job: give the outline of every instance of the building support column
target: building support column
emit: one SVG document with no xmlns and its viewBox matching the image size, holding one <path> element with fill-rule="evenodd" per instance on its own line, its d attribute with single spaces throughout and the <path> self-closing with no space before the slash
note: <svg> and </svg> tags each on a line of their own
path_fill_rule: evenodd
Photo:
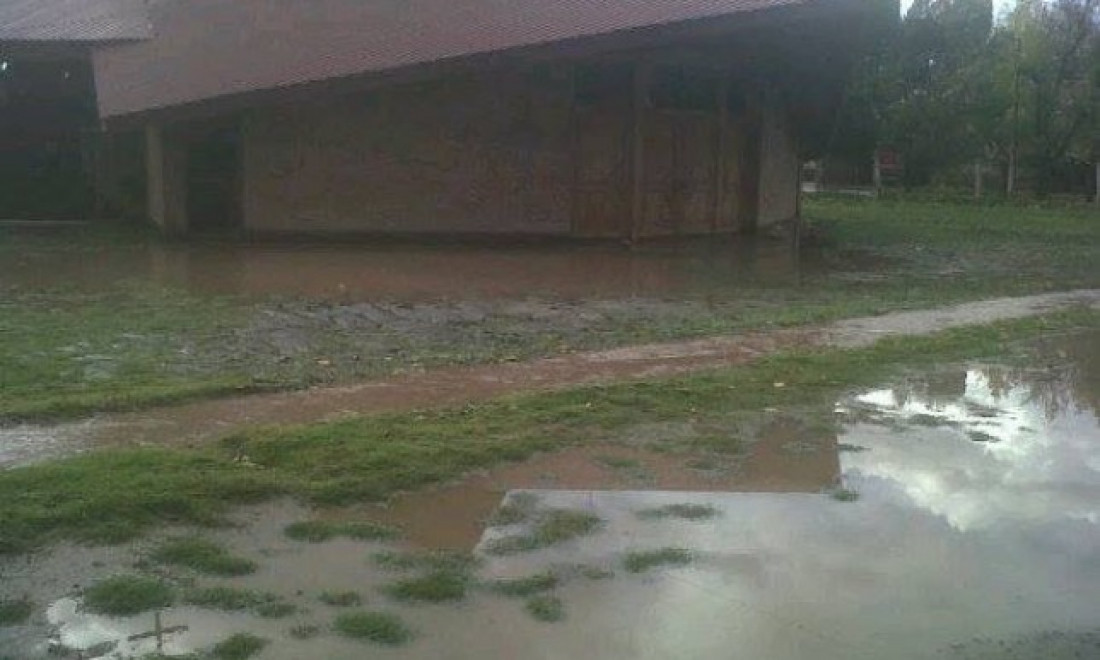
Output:
<svg viewBox="0 0 1100 660">
<path fill-rule="evenodd" d="M 740 186 L 741 210 L 738 229 L 743 235 L 755 235 L 759 226 L 762 190 L 762 168 L 764 156 L 764 104 L 759 90 L 753 90 L 747 99 L 743 129 L 745 138 L 741 154 Z"/>
<path fill-rule="evenodd" d="M 637 244 L 641 239 L 645 217 L 645 164 L 644 142 L 645 116 L 649 103 L 649 92 L 651 73 L 651 65 L 646 62 L 637 62 L 634 67 L 632 89 L 632 108 L 630 150 L 631 206 L 631 222 L 629 238 L 631 244 Z"/>
<path fill-rule="evenodd" d="M 717 130 L 715 169 L 714 205 L 711 228 L 711 233 L 718 233 L 722 225 L 726 195 L 726 163 L 729 139 L 728 103 L 730 87 L 728 75 L 723 75 L 717 86 L 716 96 Z"/>
<path fill-rule="evenodd" d="M 181 235 L 187 232 L 187 202 L 186 151 L 179 138 L 160 124 L 149 124 L 145 128 L 147 181 L 147 211 L 149 217 L 165 235 Z"/>
</svg>

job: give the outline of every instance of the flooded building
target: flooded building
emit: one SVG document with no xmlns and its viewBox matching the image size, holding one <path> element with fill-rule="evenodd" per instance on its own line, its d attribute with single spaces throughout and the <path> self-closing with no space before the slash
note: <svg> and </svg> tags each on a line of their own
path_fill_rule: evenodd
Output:
<svg viewBox="0 0 1100 660">
<path fill-rule="evenodd" d="M 317 0 L 313 2 L 186 0 L 50 0 L 5 4 L 0 41 L 10 65 L 5 90 L 28 62 L 69 58 L 81 84 L 68 92 L 92 103 L 66 120 L 80 184 L 100 212 L 147 216 L 169 234 L 233 229 L 255 234 L 464 234 L 560 236 L 638 240 L 649 237 L 747 232 L 797 216 L 800 163 L 830 123 L 846 71 L 884 4 L 850 0 L 576 0 L 562 2 L 473 0 Z M 59 71 L 26 79 L 39 85 Z"/>
</svg>

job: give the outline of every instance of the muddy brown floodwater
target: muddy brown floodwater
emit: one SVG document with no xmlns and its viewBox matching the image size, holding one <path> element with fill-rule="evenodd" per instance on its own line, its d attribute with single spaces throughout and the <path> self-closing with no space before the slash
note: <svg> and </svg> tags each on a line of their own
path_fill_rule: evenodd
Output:
<svg viewBox="0 0 1100 660">
<path fill-rule="evenodd" d="M 1100 657 L 1100 409 L 1100 336 L 1096 332 L 1047 339 L 1034 365 L 1012 368 L 991 364 L 944 366 L 854 393 L 834 403 L 840 431 L 826 436 L 773 413 L 739 459 L 715 465 L 712 456 L 650 451 L 630 444 L 576 448 L 472 476 L 463 482 L 400 497 L 389 505 L 317 513 L 283 501 L 240 510 L 239 527 L 201 532 L 260 563 L 257 573 L 240 578 L 199 578 L 200 584 L 271 590 L 300 609 L 286 620 L 176 606 L 162 611 L 164 625 L 187 628 L 167 635 L 165 650 L 174 655 L 204 649 L 236 632 L 247 631 L 272 641 L 257 657 L 264 660 L 391 658 L 559 658 L 819 660 L 1063 660 Z M 78 588 L 113 573 L 132 572 L 147 543 L 112 549 L 58 547 L 46 554 L 0 562 L 0 598 L 29 594 L 38 606 L 28 625 L 0 628 L 0 649 L 19 658 L 45 658 L 50 636 L 73 649 L 108 643 L 127 660 L 150 650 L 146 638 L 129 639 L 153 627 L 153 614 L 112 620 L 81 612 Z M 464 601 L 418 605 L 392 599 L 383 588 L 398 577 L 374 560 L 374 553 L 443 547 L 471 551 L 482 560 Z M 416 633 L 406 645 L 389 649 L 343 638 L 330 627 L 341 610 L 317 601 L 321 591 L 359 592 L 366 608 L 398 614 Z M 362 542 L 340 539 L 314 544 L 290 541 L 281 533 L 285 524 L 319 515 L 337 520 L 375 519 L 400 525 L 407 535 L 399 542 Z M 523 552 L 499 554 L 501 539 L 530 534 L 548 512 L 563 510 L 596 517 L 600 524 L 587 534 Z M 522 601 L 476 585 L 549 571 L 558 577 L 550 595 L 560 600 L 563 618 L 551 624 L 532 617 Z M 494 527 L 486 521 L 496 506 L 522 504 L 528 513 Z M 316 626 L 317 636 L 301 640 L 288 632 L 299 626 Z M 645 431 L 675 439 L 678 427 L 670 425 Z M 679 509 L 702 512 L 690 519 L 666 514 Z"/>
<path fill-rule="evenodd" d="M 766 281 L 772 284 L 794 283 L 799 276 L 825 268 L 820 258 L 806 255 L 797 261 L 788 244 L 782 240 L 760 239 L 627 249 L 615 246 L 538 245 L 372 244 L 180 244 L 89 247 L 75 246 L 67 258 L 59 259 L 57 250 L 28 250 L 0 261 L 0 285 L 27 289 L 74 288 L 92 291 L 109 289 L 129 281 L 151 282 L 201 293 L 267 295 L 347 302 L 464 300 L 537 297 L 541 299 L 560 300 L 639 297 L 729 297 L 748 282 Z"/>
</svg>

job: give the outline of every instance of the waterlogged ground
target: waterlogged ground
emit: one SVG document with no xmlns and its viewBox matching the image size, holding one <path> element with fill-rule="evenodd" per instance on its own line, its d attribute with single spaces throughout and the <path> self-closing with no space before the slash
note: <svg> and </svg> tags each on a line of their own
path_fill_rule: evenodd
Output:
<svg viewBox="0 0 1100 660">
<path fill-rule="evenodd" d="M 80 591 L 113 573 L 149 573 L 167 580 L 178 592 L 218 585 L 252 590 L 294 607 L 275 618 L 250 605 L 232 613 L 182 605 L 161 610 L 162 650 L 170 655 L 205 650 L 236 633 L 248 632 L 269 641 L 257 658 L 578 658 L 918 659 L 987 660 L 1100 657 L 1100 409 L 1100 334 L 1050 338 L 1030 366 L 948 365 L 853 393 L 835 402 L 836 430 L 804 423 L 781 411 L 766 412 L 744 453 L 726 458 L 655 450 L 647 440 L 691 433 L 689 425 L 665 424 L 634 430 L 634 441 L 576 448 L 472 476 L 460 483 L 399 497 L 390 504 L 313 513 L 284 501 L 241 510 L 238 527 L 203 534 L 258 565 L 254 573 L 240 577 L 210 577 L 148 561 L 159 538 L 115 549 L 62 548 L 0 563 L 0 599 L 30 597 L 34 611 L 24 625 L 0 627 L 0 657 L 45 657 L 50 645 L 137 657 L 156 648 L 154 613 L 116 619 L 94 616 L 81 609 Z M 402 528 L 403 539 L 371 541 L 337 537 L 317 544 L 286 538 L 287 524 L 318 517 L 336 529 L 350 521 L 370 520 Z M 348 637 L 333 628 L 341 614 L 378 610 L 399 616 L 409 636 L 393 646 Z M 476 557 L 478 564 L 427 562 L 410 553 L 442 548 Z"/>
<path fill-rule="evenodd" d="M 825 326 L 740 334 L 733 336 L 578 353 L 533 361 L 422 370 L 351 386 L 314 388 L 306 391 L 232 396 L 127 413 L 103 414 L 77 422 L 0 425 L 0 469 L 28 465 L 104 447 L 195 446 L 250 427 L 275 424 L 308 424 L 354 415 L 447 407 L 459 407 L 511 394 L 565 389 L 587 385 L 658 378 L 741 365 L 791 349 L 822 347 L 865 348 L 886 337 L 927 335 L 955 328 L 1033 316 L 1073 307 L 1100 307 L 1100 289 L 971 302 L 945 308 L 849 319 Z"/>
<path fill-rule="evenodd" d="M 900 310 L 929 309 L 957 302 L 1100 287 L 1100 224 L 1088 210 L 961 206 L 918 203 L 806 200 L 810 226 L 797 256 L 787 236 L 624 247 L 548 243 L 480 245 L 383 242 L 248 244 L 215 241 L 165 244 L 132 227 L 57 228 L 42 230 L 0 228 L 0 424 L 65 419 L 263 390 L 299 390 L 318 385 L 344 385 L 445 366 L 497 364 L 587 351 L 821 323 Z"/>
</svg>

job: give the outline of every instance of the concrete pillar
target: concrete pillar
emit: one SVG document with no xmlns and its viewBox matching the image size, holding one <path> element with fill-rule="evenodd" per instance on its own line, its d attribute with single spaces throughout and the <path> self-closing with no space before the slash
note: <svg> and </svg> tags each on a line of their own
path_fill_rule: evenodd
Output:
<svg viewBox="0 0 1100 660">
<path fill-rule="evenodd" d="M 632 84 L 630 155 L 631 201 L 631 219 L 629 235 L 630 244 L 634 245 L 638 243 L 643 231 L 645 219 L 645 154 L 644 150 L 646 129 L 645 120 L 649 105 L 649 91 L 652 72 L 652 64 L 641 61 L 634 64 Z"/>
<path fill-rule="evenodd" d="M 146 139 L 147 194 L 148 216 L 166 235 L 179 235 L 187 232 L 187 211 L 186 150 L 179 137 L 159 124 L 148 124 L 145 131 Z"/>
</svg>

